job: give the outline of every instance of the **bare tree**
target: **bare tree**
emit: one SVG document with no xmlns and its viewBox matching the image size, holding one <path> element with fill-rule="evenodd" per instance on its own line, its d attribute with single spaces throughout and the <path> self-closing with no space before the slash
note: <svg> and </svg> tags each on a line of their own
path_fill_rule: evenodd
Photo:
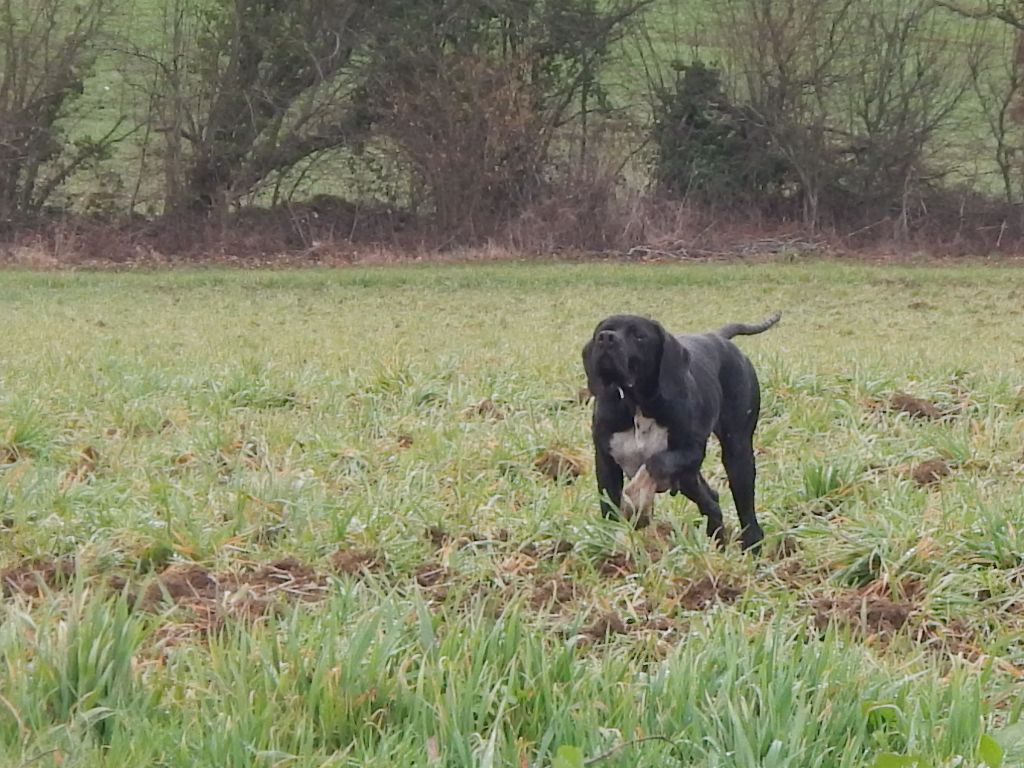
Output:
<svg viewBox="0 0 1024 768">
<path fill-rule="evenodd" d="M 734 192 L 736 204 L 770 205 L 776 214 L 799 216 L 809 228 L 854 217 L 895 221 L 897 234 L 907 234 L 912 203 L 951 166 L 941 155 L 943 130 L 950 125 L 970 85 L 960 46 L 970 46 L 976 37 L 969 28 L 962 35 L 944 28 L 942 16 L 930 0 L 723 0 L 709 28 L 725 77 L 697 62 L 685 66 L 672 94 L 661 87 L 654 129 L 662 155 L 676 144 L 705 163 L 704 171 L 731 173 L 732 183 L 716 189 Z M 675 177 L 687 167 L 661 157 L 657 167 L 673 176 L 669 188 L 686 189 L 690 181 Z"/>
<path fill-rule="evenodd" d="M 33 3 L 0 0 L 0 222 L 39 212 L 73 173 L 106 154 L 113 143 L 124 136 L 123 121 L 116 121 L 99 136 L 69 136 L 62 126 L 83 92 L 84 84 L 99 53 L 104 23 L 115 9 L 115 0 L 37 0 Z"/>
<path fill-rule="evenodd" d="M 834 173 L 834 155 L 831 149 L 834 96 L 844 86 L 845 53 L 856 26 L 856 0 L 726 0 L 721 4 L 718 29 L 731 67 L 737 79 L 738 99 L 747 105 L 761 129 L 768 133 L 777 153 L 786 158 L 798 183 L 803 219 L 810 227 L 819 224 L 821 200 Z"/>
<path fill-rule="evenodd" d="M 542 185 L 554 144 L 569 123 L 580 126 L 580 153 L 585 159 L 589 117 L 603 108 L 600 74 L 615 44 L 628 30 L 630 21 L 648 4 L 648 0 L 610 0 L 599 5 L 589 0 L 441 0 L 430 9 L 408 4 L 391 18 L 389 41 L 378 53 L 379 63 L 370 84 L 380 130 L 409 161 L 425 188 L 440 228 L 454 233 L 473 235 L 476 225 L 513 211 Z"/>
<path fill-rule="evenodd" d="M 972 85 L 967 62 L 980 39 L 976 30 L 962 27 L 951 28 L 929 0 L 861 0 L 856 11 L 857 29 L 851 37 L 848 64 L 844 69 L 844 91 L 850 103 L 845 135 L 838 148 L 848 170 L 839 181 L 848 198 L 837 202 L 841 205 L 854 205 L 867 214 L 896 216 L 896 236 L 907 236 L 911 202 L 950 168 L 941 155 L 948 149 L 940 139 L 944 128 L 951 126 L 956 112 Z"/>
<path fill-rule="evenodd" d="M 285 172 L 315 154 L 359 140 L 368 126 L 358 71 L 367 22 L 373 17 L 374 0 L 299 0 L 287 4 L 274 0 L 164 0 L 165 48 L 156 52 L 135 48 L 134 55 L 155 67 L 157 93 L 151 115 L 155 130 L 164 136 L 165 210 L 221 211 L 277 173 Z"/>
</svg>

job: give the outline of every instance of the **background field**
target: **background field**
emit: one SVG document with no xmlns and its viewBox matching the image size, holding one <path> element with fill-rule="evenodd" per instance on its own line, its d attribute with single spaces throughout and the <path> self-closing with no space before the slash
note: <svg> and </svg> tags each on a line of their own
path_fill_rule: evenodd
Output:
<svg viewBox="0 0 1024 768">
<path fill-rule="evenodd" d="M 818 766 L 903 765 L 982 765 L 1017 764 L 1024 756 L 1019 679 L 1024 671 L 1024 380 L 1024 330 L 1020 271 L 990 267 L 933 268 L 814 265 L 629 266 L 511 265 L 286 272 L 185 271 L 159 274 L 0 273 L 0 582 L 0 763 L 16 766 L 580 765 L 627 741 L 658 735 L 605 757 L 601 766 Z M 785 318 L 771 333 L 740 341 L 760 371 L 765 393 L 759 445 L 759 509 L 769 540 L 761 560 L 709 548 L 692 504 L 659 498 L 654 528 L 640 532 L 598 518 L 578 350 L 599 318 L 614 311 L 643 311 L 679 331 L 759 319 L 778 308 Z M 706 473 L 721 488 L 724 476 L 713 455 Z"/>
</svg>

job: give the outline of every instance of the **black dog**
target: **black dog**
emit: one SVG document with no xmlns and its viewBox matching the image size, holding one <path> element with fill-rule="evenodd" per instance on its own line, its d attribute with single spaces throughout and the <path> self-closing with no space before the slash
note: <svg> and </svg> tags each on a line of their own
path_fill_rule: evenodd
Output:
<svg viewBox="0 0 1024 768">
<path fill-rule="evenodd" d="M 755 467 L 753 436 L 760 413 L 760 387 L 751 361 L 729 340 L 735 336 L 761 333 L 779 321 L 780 313 L 757 325 L 729 324 L 712 333 L 673 336 L 654 320 L 632 315 L 616 315 L 601 321 L 582 353 L 589 386 L 595 398 L 592 429 L 596 455 L 596 472 L 603 514 L 613 518 L 618 510 L 640 528 L 648 523 L 656 492 L 681 493 L 695 502 L 707 521 L 707 533 L 724 544 L 725 536 L 718 494 L 700 473 L 708 439 L 713 432 L 722 446 L 722 457 L 742 528 L 741 542 L 744 549 L 758 546 L 763 537 L 754 506 Z M 632 479 L 623 489 L 623 472 Z"/>
</svg>

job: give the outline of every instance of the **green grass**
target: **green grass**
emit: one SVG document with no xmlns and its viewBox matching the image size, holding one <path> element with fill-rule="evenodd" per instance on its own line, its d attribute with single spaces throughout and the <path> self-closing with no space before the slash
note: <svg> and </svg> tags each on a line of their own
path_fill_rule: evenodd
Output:
<svg viewBox="0 0 1024 768">
<path fill-rule="evenodd" d="M 0 610 L 0 764 L 14 766 L 576 766 L 623 745 L 598 763 L 605 766 L 940 766 L 1018 765 L 1024 757 L 1019 676 L 1024 668 L 1024 492 L 1021 271 L 1002 267 L 886 268 L 822 265 L 647 266 L 522 264 L 248 273 L 213 270 L 142 274 L 0 272 L 0 561 L 5 593 Z M 575 402 L 583 381 L 579 349 L 599 318 L 615 311 L 649 312 L 677 331 L 759 319 L 777 308 L 785 313 L 779 328 L 739 342 L 758 366 L 764 388 L 758 491 L 768 553 L 757 560 L 710 548 L 692 504 L 659 497 L 654 528 L 640 532 L 600 519 L 589 456 L 589 407 Z M 548 448 L 586 458 L 578 482 L 553 482 L 533 466 Z M 883 406 L 899 390 L 931 401 L 949 416 L 923 422 Z M 952 472 L 932 486 L 916 486 L 905 469 L 941 456 Z M 339 566 L 338 552 L 366 554 L 367 570 Z M 724 475 L 713 454 L 706 475 L 724 491 Z M 188 590 L 173 592 L 169 578 L 186 573 Z"/>
</svg>

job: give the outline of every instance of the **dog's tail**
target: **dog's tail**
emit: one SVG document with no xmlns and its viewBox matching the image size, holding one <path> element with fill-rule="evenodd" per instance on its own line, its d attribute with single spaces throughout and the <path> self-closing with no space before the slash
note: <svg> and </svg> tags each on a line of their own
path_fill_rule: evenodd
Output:
<svg viewBox="0 0 1024 768">
<path fill-rule="evenodd" d="M 726 339 L 730 339 L 738 335 L 753 335 L 762 333 L 778 323 L 781 318 L 781 312 L 777 312 L 762 322 L 757 324 L 748 324 L 734 323 L 723 326 L 714 333 Z"/>
</svg>

